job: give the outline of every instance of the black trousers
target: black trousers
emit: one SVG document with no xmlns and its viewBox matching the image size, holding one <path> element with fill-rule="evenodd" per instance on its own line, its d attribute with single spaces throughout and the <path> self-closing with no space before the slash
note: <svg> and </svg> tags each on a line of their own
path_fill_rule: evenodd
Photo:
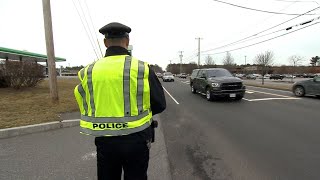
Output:
<svg viewBox="0 0 320 180">
<path fill-rule="evenodd" d="M 147 180 L 147 173 L 149 158 L 149 150 L 147 142 L 143 143 L 142 142 L 138 143 L 100 143 L 96 142 L 97 152 L 97 160 L 98 180 L 121 180 L 122 168 L 124 172 L 124 180 Z"/>
</svg>

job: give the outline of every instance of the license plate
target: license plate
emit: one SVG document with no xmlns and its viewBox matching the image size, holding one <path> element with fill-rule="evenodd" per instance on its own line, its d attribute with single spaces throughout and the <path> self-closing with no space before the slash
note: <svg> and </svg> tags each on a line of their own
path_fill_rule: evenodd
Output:
<svg viewBox="0 0 320 180">
<path fill-rule="evenodd" d="M 236 97 L 236 94 L 230 94 L 231 99 L 232 98 Z"/>
</svg>

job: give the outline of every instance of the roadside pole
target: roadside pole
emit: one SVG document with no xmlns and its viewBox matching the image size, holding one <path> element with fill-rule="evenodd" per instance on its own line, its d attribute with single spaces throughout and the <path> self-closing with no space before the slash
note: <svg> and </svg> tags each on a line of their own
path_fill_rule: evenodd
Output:
<svg viewBox="0 0 320 180">
<path fill-rule="evenodd" d="M 46 44 L 47 54 L 48 60 L 47 58 L 48 66 L 48 73 L 49 81 L 50 93 L 51 99 L 53 103 L 59 103 L 58 91 L 57 87 L 57 83 L 56 68 L 55 61 L 54 46 L 53 37 L 52 24 L 51 13 L 50 0 L 42 0 L 43 8 L 44 23 L 45 33 Z"/>
<path fill-rule="evenodd" d="M 183 53 L 182 55 L 183 51 L 179 51 L 180 55 L 179 54 L 180 60 L 180 75 L 182 72 L 182 63 Z"/>
</svg>

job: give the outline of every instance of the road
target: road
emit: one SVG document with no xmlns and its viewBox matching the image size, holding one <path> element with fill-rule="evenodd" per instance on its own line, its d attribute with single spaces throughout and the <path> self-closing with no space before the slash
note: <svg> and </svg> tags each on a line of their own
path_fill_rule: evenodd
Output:
<svg viewBox="0 0 320 180">
<path fill-rule="evenodd" d="M 97 180 L 96 157 L 96 151 L 94 143 L 94 137 L 90 136 L 82 135 L 79 132 L 79 127 L 71 127 L 30 134 L 3 139 L 0 139 L 0 180 Z M 159 127 L 155 130 L 156 132 L 155 143 L 153 143 L 150 151 L 150 158 L 148 172 L 149 179 L 154 180 L 170 180 L 170 170 L 168 165 L 166 149 L 162 130 L 161 121 L 158 116 L 154 116 L 154 119 L 159 121 Z"/>
<path fill-rule="evenodd" d="M 226 179 L 249 180 L 316 180 L 320 179 L 320 110 L 320 99 L 311 97 L 299 98 L 293 97 L 291 92 L 249 87 L 245 99 L 239 102 L 228 100 L 209 102 L 199 94 L 191 94 L 188 80 L 176 78 L 175 82 L 162 83 L 166 91 L 167 105 L 167 110 L 160 115 L 164 132 L 173 180 L 180 180 L 209 179 L 222 180 Z"/>
</svg>

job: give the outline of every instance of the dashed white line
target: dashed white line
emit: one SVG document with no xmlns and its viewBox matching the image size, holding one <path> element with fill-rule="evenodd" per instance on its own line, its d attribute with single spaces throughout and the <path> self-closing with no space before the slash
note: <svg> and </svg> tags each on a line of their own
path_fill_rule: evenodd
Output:
<svg viewBox="0 0 320 180">
<path fill-rule="evenodd" d="M 176 104 L 180 104 L 179 103 L 167 90 L 163 87 L 163 88 L 166 92 L 173 100 Z"/>
<path fill-rule="evenodd" d="M 275 89 L 264 87 L 258 87 L 254 86 L 246 85 L 246 87 L 250 87 L 260 89 L 264 89 L 268 90 L 281 92 L 290 93 L 290 91 L 282 90 Z"/>
<path fill-rule="evenodd" d="M 300 98 L 295 98 L 292 97 L 288 98 L 269 98 L 255 99 L 248 99 L 242 98 L 245 100 L 252 102 L 256 101 L 260 101 L 275 100 L 293 100 L 302 99 Z"/>
<path fill-rule="evenodd" d="M 190 82 L 188 81 L 180 81 L 181 83 L 188 84 L 189 86 Z"/>
<path fill-rule="evenodd" d="M 282 95 L 270 93 L 259 91 L 249 90 L 252 92 L 260 93 L 265 94 L 276 96 L 281 97 L 287 98 L 291 98 L 293 97 Z"/>
</svg>

